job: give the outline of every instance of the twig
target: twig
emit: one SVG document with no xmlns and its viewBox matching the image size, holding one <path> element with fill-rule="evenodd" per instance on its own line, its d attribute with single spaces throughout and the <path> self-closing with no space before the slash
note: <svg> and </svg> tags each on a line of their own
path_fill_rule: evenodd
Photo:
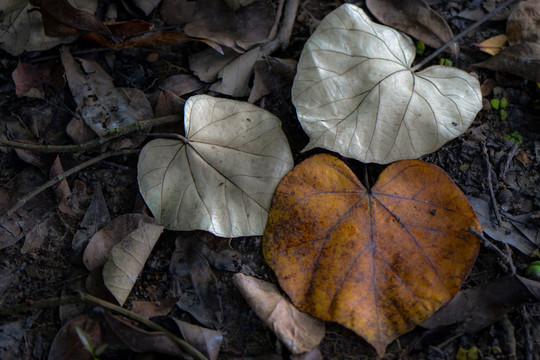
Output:
<svg viewBox="0 0 540 360">
<path fill-rule="evenodd" d="M 500 177 L 503 182 L 505 181 L 506 174 L 512 160 L 515 156 L 519 148 L 519 144 L 517 143 L 515 143 L 512 147 L 508 153 L 507 159 L 505 163 L 504 167 L 501 173 Z"/>
<path fill-rule="evenodd" d="M 493 207 L 498 225 L 501 226 L 502 222 L 498 207 L 494 193 L 492 182 L 492 178 L 491 175 L 492 169 L 488 154 L 487 149 L 485 142 L 482 145 L 483 152 L 485 159 L 487 170 L 487 178 L 488 186 Z"/>
<path fill-rule="evenodd" d="M 45 145 L 25 143 L 20 141 L 3 139 L 0 138 L 0 146 L 4 146 L 23 149 L 40 152 L 51 153 L 69 153 L 86 151 L 100 146 L 116 138 L 138 131 L 147 129 L 155 126 L 178 121 L 181 121 L 181 115 L 169 115 L 169 116 L 140 121 L 133 124 L 117 129 L 110 129 L 106 135 L 94 139 L 87 142 L 75 145 Z"/>
<path fill-rule="evenodd" d="M 508 0 L 503 4 L 499 6 L 492 11 L 481 18 L 459 34 L 455 36 L 429 56 L 425 58 L 419 63 L 412 68 L 411 71 L 416 71 L 426 64 L 432 60 L 441 53 L 449 46 L 461 39 L 471 32 L 479 26 L 491 18 L 497 13 L 501 10 L 515 2 L 517 0 Z"/>
<path fill-rule="evenodd" d="M 184 351 L 196 359 L 201 360 L 208 360 L 204 355 L 187 342 L 161 326 L 150 320 L 142 317 L 126 309 L 98 298 L 86 293 L 80 293 L 76 295 L 35 301 L 31 306 L 24 304 L 17 304 L 0 310 L 0 316 L 12 315 L 14 313 L 24 312 L 38 309 L 54 307 L 61 305 L 80 303 L 86 303 L 94 306 L 98 306 L 126 317 L 144 325 L 153 330 L 163 332 L 172 340 Z"/>
<path fill-rule="evenodd" d="M 484 236 L 482 232 L 477 232 L 472 226 L 466 231 L 473 234 L 482 240 L 482 244 L 487 248 L 495 252 L 502 260 L 503 258 L 504 263 L 508 264 L 509 270 L 512 274 L 516 274 L 516 269 L 511 256 L 511 253 L 506 253 L 502 251 Z"/>
<path fill-rule="evenodd" d="M 114 156 L 137 154 L 141 150 L 137 150 L 127 149 L 129 150 L 124 150 L 108 152 L 100 155 L 94 158 L 80 164 L 62 173 L 57 175 L 52 179 L 43 184 L 21 198 L 9 209 L 7 210 L 6 215 L 9 216 L 11 215 L 31 199 L 43 191 L 61 181 L 65 178 L 73 174 L 78 172 L 87 167 L 97 163 L 105 159 Z"/>
<path fill-rule="evenodd" d="M 285 0 L 279 0 L 278 7 L 277 7 L 275 20 L 272 28 L 267 38 L 266 43 L 268 43 L 274 40 L 276 36 L 283 11 L 283 7 L 285 2 Z"/>
<path fill-rule="evenodd" d="M 289 43 L 299 4 L 299 0 L 287 0 L 285 7 L 282 23 L 280 29 L 276 38 L 262 48 L 261 51 L 262 56 L 267 56 L 271 54 L 276 51 L 279 47 L 286 48 Z"/>
</svg>

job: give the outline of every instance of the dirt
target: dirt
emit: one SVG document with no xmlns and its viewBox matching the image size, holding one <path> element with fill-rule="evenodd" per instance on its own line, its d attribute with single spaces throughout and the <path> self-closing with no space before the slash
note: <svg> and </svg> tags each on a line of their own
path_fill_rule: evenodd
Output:
<svg viewBox="0 0 540 360">
<path fill-rule="evenodd" d="M 489 21 L 460 41 L 461 56 L 453 60 L 454 66 L 477 74 L 481 85 L 491 81 L 494 86 L 485 99 L 502 95 L 509 100 L 507 120 L 503 121 L 496 110 L 483 109 L 466 133 L 423 159 L 444 169 L 466 195 L 491 201 L 490 189 L 501 212 L 516 215 L 540 211 L 540 121 L 538 107 L 540 89 L 536 84 L 511 75 L 480 69 L 471 65 L 489 57 L 476 49 L 473 44 L 505 31 L 505 21 Z M 71 260 L 71 243 L 97 186 L 101 187 L 111 218 L 128 213 L 144 211 L 144 204 L 137 188 L 135 156 L 108 159 L 67 178 L 72 190 L 72 208 L 77 210 L 74 217 L 58 211 L 51 213 L 48 225 L 37 238 L 43 239 L 41 244 L 33 245 L 22 240 L 0 251 L 0 269 L 10 269 L 10 277 L 0 274 L 1 307 L 18 304 L 31 305 L 38 300 L 58 297 L 78 278 L 73 278 L 74 266 Z M 213 251 L 218 255 L 208 261 L 216 280 L 217 292 L 214 298 L 207 298 L 208 306 L 221 306 L 223 316 L 216 326 L 225 335 L 219 359 L 252 358 L 276 354 L 288 358 L 290 354 L 249 307 L 232 283 L 232 275 L 238 271 L 277 283 L 272 272 L 261 257 L 261 238 L 216 239 L 207 235 L 197 235 L 205 251 Z M 450 329 L 445 333 L 449 338 L 424 342 L 413 351 L 414 344 L 426 334 L 426 330 L 419 327 L 395 341 L 388 347 L 385 359 L 455 359 L 460 349 L 478 348 L 480 359 L 540 359 L 540 304 L 520 305 L 494 324 L 482 330 L 452 338 Z M 46 143 L 71 144 L 64 130 L 76 106 L 68 90 L 47 88 L 45 100 L 16 97 L 11 74 L 20 60 L 0 51 L 0 123 L 17 122 Z M 115 52 L 113 63 L 105 61 L 112 51 L 104 51 L 85 39 L 70 45 L 72 53 L 95 59 L 114 77 L 116 86 L 131 86 L 151 94 L 159 80 L 182 71 L 189 74 L 188 55 L 205 48 L 203 44 L 191 43 L 154 49 L 127 49 Z M 126 304 L 129 309 L 133 300 L 161 301 L 174 295 L 174 286 L 180 286 L 184 292 L 194 293 L 193 286 L 176 282 L 170 268 L 177 233 L 165 232 L 153 251 Z M 14 314 L 1 320 L 1 325 L 24 319 L 24 334 L 9 353 L 22 359 L 45 359 L 55 336 L 63 324 L 58 307 L 54 306 L 24 314 Z M 324 359 L 376 359 L 375 351 L 356 334 L 336 324 L 328 323 L 325 337 L 319 348 Z M 303 45 L 320 20 L 342 2 L 336 1 L 302 0 L 289 47 L 272 55 L 281 58 L 298 59 Z M 301 153 L 308 140 L 299 125 L 288 90 L 264 96 L 259 105 L 280 117 L 297 163 L 320 150 Z M 498 252 L 482 247 L 478 260 L 463 287 L 468 288 L 507 275 L 511 269 Z M 432 6 L 447 20 L 456 35 L 473 22 L 455 16 L 459 10 L 476 8 L 481 1 L 431 1 Z M 31 166 L 21 160 L 13 150 L 0 152 L 0 186 L 8 184 L 17 174 Z M 533 259 L 493 241 L 502 253 L 509 250 L 518 273 L 522 274 Z M 22 55 L 20 61 L 35 61 L 51 57 L 58 62 L 58 49 Z M 97 152 L 89 152 L 76 159 L 69 153 L 60 156 L 65 169 L 94 156 Z M 124 352 L 107 352 L 100 359 L 143 358 Z M 187 313 L 175 307 L 172 316 L 191 322 L 197 322 Z M 160 58 L 154 62 L 146 61 L 148 55 L 157 52 Z M 491 169 L 492 185 L 488 186 L 488 162 Z M 7 341 L 0 339 L 0 347 L 8 348 Z M 345 160 L 353 168 L 359 165 L 352 160 Z M 511 140 L 510 134 L 518 134 L 523 138 Z M 120 17 L 128 16 L 120 5 Z M 382 167 L 372 166 L 375 175 Z M 159 22 L 159 15 L 153 14 L 153 19 Z M 365 8 L 363 1 L 354 3 Z M 54 196 L 50 189 L 47 196 Z"/>
</svg>

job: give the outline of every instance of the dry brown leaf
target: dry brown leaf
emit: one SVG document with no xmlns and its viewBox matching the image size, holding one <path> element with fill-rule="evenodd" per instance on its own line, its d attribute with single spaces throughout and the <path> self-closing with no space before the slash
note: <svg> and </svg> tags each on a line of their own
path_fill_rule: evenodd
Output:
<svg viewBox="0 0 540 360">
<path fill-rule="evenodd" d="M 223 341 L 223 337 L 222 332 L 195 325 L 174 318 L 170 318 L 174 321 L 181 333 L 183 338 L 197 349 L 210 360 L 217 360 L 220 348 Z"/>
<path fill-rule="evenodd" d="M 293 354 L 298 354 L 312 350 L 321 342 L 325 334 L 325 327 L 324 322 L 320 321 L 305 313 L 298 310 L 273 284 L 237 272 L 233 277 L 233 282 L 242 294 L 254 311 L 277 336 Z"/>
<path fill-rule="evenodd" d="M 530 0 L 526 1 L 521 1 L 515 6 L 507 20 L 506 34 L 510 45 L 514 45 L 527 42 L 538 43 L 540 42 L 540 2 L 537 0 Z"/>
<path fill-rule="evenodd" d="M 259 100 L 261 97 L 272 93 L 281 95 L 284 89 L 291 88 L 296 71 L 297 61 L 290 59 L 282 59 L 270 57 L 267 57 L 263 60 L 255 62 L 254 71 L 254 82 L 249 97 L 248 102 L 253 103 Z"/>
<path fill-rule="evenodd" d="M 452 31 L 444 18 L 432 9 L 422 0 L 367 0 L 366 4 L 368 8 L 378 20 L 384 24 L 402 31 L 423 42 L 430 47 L 437 49 L 452 39 L 453 35 Z M 447 48 L 455 55 L 459 54 L 458 45 L 454 44 Z"/>
<path fill-rule="evenodd" d="M 483 67 L 491 70 L 507 72 L 536 82 L 540 82 L 540 43 L 534 43 L 529 42 L 525 43 L 514 45 L 504 49 L 496 55 L 480 63 L 474 64 L 473 66 Z"/>
<path fill-rule="evenodd" d="M 17 68 L 12 72 L 12 77 L 16 87 L 16 95 L 19 97 L 25 96 L 30 97 L 43 98 L 44 94 L 43 84 L 47 84 L 56 88 L 62 88 L 65 84 L 65 80 L 63 76 L 63 69 L 54 62 L 44 62 L 36 64 L 23 63 L 19 61 Z"/>
<path fill-rule="evenodd" d="M 83 258 L 84 265 L 88 270 L 92 271 L 104 265 L 109 255 L 110 250 L 126 236 L 130 233 L 137 229 L 140 221 L 153 222 L 153 219 L 147 216 L 139 214 L 125 214 L 117 217 L 104 227 L 93 235 L 84 251 Z"/>
<path fill-rule="evenodd" d="M 147 259 L 160 236 L 164 228 L 163 226 L 141 220 L 138 225 L 137 229 L 127 235 L 117 244 L 112 248 L 109 256 L 103 268 L 103 278 L 105 285 L 121 306 L 123 305 L 136 281 L 138 276 L 142 270 Z"/>
<path fill-rule="evenodd" d="M 274 21 L 273 6 L 265 1 L 257 1 L 241 8 L 236 12 L 229 8 L 223 0 L 199 0 L 195 2 L 187 0 L 164 0 L 161 7 L 161 14 L 165 22 L 169 25 L 178 25 L 187 24 L 184 28 L 185 34 L 192 37 L 211 40 L 240 52 L 247 50 L 257 44 L 264 42 L 267 38 Z"/>
<path fill-rule="evenodd" d="M 298 308 L 324 320 L 335 321 L 351 329 L 368 341 L 382 358 L 388 344 L 423 321 L 454 296 L 473 265 L 480 247 L 479 238 L 467 231 L 471 226 L 477 231 L 481 231 L 478 219 L 463 193 L 442 170 L 434 165 L 416 160 L 394 162 L 381 173 L 375 185 L 368 191 L 348 167 L 340 160 L 328 154 L 318 154 L 302 162 L 286 175 L 280 183 L 273 198 L 267 226 L 263 238 L 263 253 L 267 262 L 275 272 L 281 286 Z"/>
<path fill-rule="evenodd" d="M 153 10 L 157 8 L 157 7 L 161 1 L 162 0 L 132 0 L 132 2 L 148 16 Z"/>
<path fill-rule="evenodd" d="M 202 88 L 205 85 L 200 81 L 193 75 L 174 75 L 167 78 L 160 82 L 159 89 L 169 91 L 175 95 L 179 97 L 196 91 Z"/>
<path fill-rule="evenodd" d="M 77 334 L 76 329 L 78 327 L 82 329 L 87 334 L 92 342 L 92 345 L 96 348 L 100 346 L 102 342 L 101 335 L 101 329 L 98 322 L 89 318 L 88 315 L 82 315 L 65 324 L 56 335 L 49 351 L 48 360 L 65 360 L 70 359 L 87 360 L 92 360 L 92 356 L 83 345 Z"/>
<path fill-rule="evenodd" d="M 504 45 L 506 44 L 507 40 L 507 39 L 506 35 L 502 34 L 495 36 L 485 40 L 480 43 L 474 45 L 477 47 L 482 51 L 487 53 L 491 55 L 495 55 L 499 53 Z"/>
<path fill-rule="evenodd" d="M 131 311 L 142 317 L 146 318 L 150 318 L 156 316 L 164 316 L 168 315 L 170 311 L 174 308 L 178 299 L 176 298 L 170 298 L 160 301 L 144 301 L 136 300 L 132 302 L 132 307 Z"/>
<path fill-rule="evenodd" d="M 223 54 L 220 54 L 210 49 L 205 50 L 194 54 L 189 57 L 190 68 L 193 72 L 201 81 L 208 82 L 215 82 L 218 78 L 218 73 L 229 63 L 241 55 L 230 49 L 226 48 Z"/>
<path fill-rule="evenodd" d="M 249 81 L 253 72 L 253 67 L 255 63 L 260 57 L 260 48 L 257 47 L 243 54 L 226 65 L 219 71 L 218 75 L 219 81 L 213 84 L 210 88 L 210 90 L 235 97 L 241 97 L 248 96 L 250 91 Z"/>
<path fill-rule="evenodd" d="M 137 121 L 152 118 L 153 114 L 151 107 L 143 92 L 134 88 L 115 88 L 113 82 L 113 78 L 108 74 L 94 61 L 83 59 L 75 60 L 67 48 L 63 48 L 61 54 L 62 62 L 66 72 L 66 76 L 70 89 L 82 118 L 86 124 L 97 134 L 101 136 L 105 135 L 107 131 L 132 124 Z"/>
</svg>

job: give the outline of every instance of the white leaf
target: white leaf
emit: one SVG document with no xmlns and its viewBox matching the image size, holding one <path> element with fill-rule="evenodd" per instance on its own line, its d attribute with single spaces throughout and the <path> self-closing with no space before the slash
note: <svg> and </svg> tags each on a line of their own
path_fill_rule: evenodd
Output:
<svg viewBox="0 0 540 360">
<path fill-rule="evenodd" d="M 292 155 L 278 118 L 266 111 L 248 103 L 199 95 L 188 99 L 185 105 L 185 123 L 186 141 L 158 139 L 147 144 L 141 152 L 138 165 L 138 180 L 141 193 L 157 221 L 172 230 L 206 230 L 223 237 L 262 235 L 266 224 L 271 199 L 279 181 L 293 166 Z"/>
<path fill-rule="evenodd" d="M 467 129 L 482 106 L 482 98 L 479 84 L 476 78 L 458 69 L 440 66 L 434 66 L 415 74 L 410 67 L 415 57 L 415 48 L 410 38 L 395 30 L 372 22 L 361 9 L 346 3 L 325 17 L 306 44 L 302 52 L 292 91 L 292 98 L 297 110 L 298 118 L 311 140 L 305 150 L 317 147 L 322 147 L 365 162 L 388 163 L 403 159 L 413 159 L 434 151 L 461 134 Z"/>
</svg>

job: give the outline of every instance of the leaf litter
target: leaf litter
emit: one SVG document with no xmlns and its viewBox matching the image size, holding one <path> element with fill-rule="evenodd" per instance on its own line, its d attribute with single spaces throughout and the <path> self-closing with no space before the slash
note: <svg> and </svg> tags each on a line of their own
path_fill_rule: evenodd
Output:
<svg viewBox="0 0 540 360">
<path fill-rule="evenodd" d="M 500 182 L 494 181 L 495 193 L 501 207 L 510 220 L 517 231 L 531 239 L 535 239 L 535 212 L 537 208 L 531 196 L 527 197 L 524 192 L 534 184 L 534 177 L 525 182 L 521 179 L 528 174 L 535 174 L 532 168 L 536 163 L 537 158 L 528 138 L 528 133 L 522 130 L 522 126 L 526 123 L 519 113 L 531 105 L 524 106 L 523 94 L 531 96 L 531 84 L 527 87 L 523 88 L 516 84 L 518 80 L 508 79 L 505 74 L 496 74 L 497 79 L 490 96 L 501 97 L 504 90 L 504 96 L 511 101 L 508 110 L 510 124 L 497 123 L 498 119 L 494 113 L 489 114 L 483 111 L 473 124 L 473 129 L 480 124 L 489 126 L 483 128 L 484 141 L 488 140 L 489 157 L 494 167 L 493 178 L 499 177 Z M 208 307 L 212 313 L 215 312 L 211 298 L 217 292 L 221 298 L 224 317 L 222 326 L 226 329 L 224 342 L 220 350 L 227 356 L 244 356 L 274 353 L 280 349 L 273 347 L 273 342 L 267 340 L 273 336 L 269 332 L 258 327 L 261 321 L 253 320 L 253 316 L 247 311 L 247 306 L 243 300 L 237 300 L 235 306 L 231 307 L 230 300 L 235 297 L 236 290 L 229 288 L 231 274 L 226 271 L 236 272 L 241 271 L 262 278 L 268 279 L 269 272 L 264 268 L 260 268 L 257 257 L 260 247 L 260 240 L 256 237 L 229 239 L 221 239 L 208 235 L 215 240 L 203 241 L 203 237 L 197 235 L 198 239 L 191 242 L 191 246 L 199 252 L 198 256 L 189 261 L 193 268 L 206 269 L 206 274 L 214 273 L 214 284 L 206 293 L 203 307 Z M 185 66 L 187 55 L 200 51 L 201 47 L 196 45 L 191 45 L 178 52 L 179 48 L 151 49 L 146 50 L 136 49 L 125 49 L 113 55 L 105 52 L 94 55 L 90 54 L 79 55 L 80 45 L 87 46 L 79 41 L 71 48 L 77 58 L 84 57 L 97 59 L 99 64 L 109 72 L 115 79 L 115 84 L 125 84 L 129 82 L 122 78 L 126 73 L 131 77 L 130 71 L 138 66 L 144 70 L 144 75 L 150 77 L 143 82 L 137 82 L 133 73 L 133 83 L 145 84 L 139 87 L 147 94 L 157 88 L 159 83 L 171 75 L 190 74 L 190 70 L 177 68 Z M 134 169 L 132 165 L 124 161 L 120 163 L 107 163 L 102 165 L 90 176 L 91 172 L 82 173 L 79 178 L 71 178 L 67 179 L 74 192 L 75 202 L 73 209 L 77 216 L 79 222 L 90 200 L 88 193 L 93 192 L 81 185 L 81 179 L 88 182 L 97 179 L 104 187 L 104 194 L 113 217 L 139 210 L 143 204 L 141 199 L 134 196 L 120 205 L 116 194 L 127 192 L 117 180 L 121 167 Z M 430 161 L 444 166 L 445 170 L 449 172 L 454 180 L 469 194 L 486 195 L 485 175 L 482 171 L 482 162 L 478 162 L 474 155 L 479 153 L 465 143 L 463 139 L 471 139 L 470 131 L 464 137 L 445 146 L 439 151 L 427 157 Z M 280 84 L 281 69 L 273 72 L 268 67 L 260 69 L 270 75 L 265 79 L 260 74 L 255 73 L 247 84 L 247 89 L 253 92 L 259 79 L 265 82 L 262 87 L 264 94 L 257 103 L 261 107 L 280 115 L 285 132 L 291 142 L 291 134 L 299 133 L 299 127 L 294 118 L 288 98 L 290 87 L 286 80 Z M 4 253 L 9 254 L 9 258 L 3 261 L 11 268 L 16 268 L 21 261 L 26 261 L 31 265 L 19 267 L 22 271 L 17 276 L 22 282 L 10 283 L 7 290 L 7 299 L 17 299 L 23 301 L 42 298 L 45 293 L 38 293 L 30 292 L 24 285 L 31 283 L 27 274 L 34 273 L 50 274 L 49 270 L 53 264 L 47 262 L 48 257 L 53 258 L 47 249 L 36 247 L 30 252 L 18 255 L 23 242 L 3 249 Z M 170 251 L 172 243 L 165 235 L 160 241 L 145 266 L 145 271 L 137 282 L 133 298 L 149 298 L 155 301 L 167 298 L 167 291 L 171 276 L 167 269 L 170 262 Z M 289 56 L 296 58 L 300 51 L 299 44 L 303 43 L 300 33 L 309 35 L 309 28 L 314 29 L 326 11 L 336 5 L 315 8 L 310 4 L 301 3 L 302 17 L 298 17 L 293 34 L 296 38 L 289 48 L 279 52 L 280 58 Z M 156 91 L 157 96 L 149 97 L 152 108 L 156 106 L 155 98 L 161 97 L 160 113 L 165 115 L 181 113 L 187 95 L 181 93 L 189 88 L 186 83 L 186 89 L 177 90 L 185 85 L 178 78 L 177 82 L 178 88 L 174 85 L 167 89 Z M 519 159 L 509 157 L 510 167 L 507 173 L 504 162 L 508 159 L 500 140 L 509 125 L 513 128 L 509 133 L 519 130 L 524 136 L 524 142 L 518 150 Z M 348 333 L 336 331 L 337 326 L 329 324 L 329 335 L 319 347 L 326 358 L 335 355 L 330 349 L 346 348 L 352 350 L 357 349 L 358 345 L 351 347 L 344 347 L 347 337 L 355 338 Z M 53 103 L 60 112 L 62 108 L 75 108 L 69 96 L 65 90 L 54 90 L 46 84 L 42 92 L 46 101 Z M 31 132 L 28 138 L 44 144 L 58 144 L 58 139 L 62 139 L 60 143 L 70 143 L 68 138 L 49 137 L 45 122 L 36 125 L 36 121 L 42 120 L 34 120 L 34 124 L 29 125 Z M 476 34 L 471 42 L 463 41 L 459 44 L 468 51 L 460 55 L 458 62 L 453 63 L 466 70 L 472 56 L 477 62 L 483 58 L 467 49 L 468 44 L 481 41 L 481 34 Z M 13 96 L 15 89 L 12 84 L 6 84 L 0 91 L 5 97 L 0 97 L 2 108 L 0 115 L 4 116 L 6 112 L 12 110 L 11 99 L 15 105 L 20 102 Z M 34 334 L 42 334 L 45 328 L 39 326 L 35 329 L 28 329 L 25 334 L 29 344 L 34 344 L 34 354 L 40 355 L 40 351 L 46 351 L 46 345 Z M 157 46 L 162 46 L 163 42 L 169 35 L 148 28 L 152 35 L 133 42 L 134 46 L 152 46 L 152 42 Z M 437 2 L 429 2 L 438 11 L 448 9 L 452 15 L 467 7 L 475 8 L 470 4 L 454 3 L 450 5 Z M 4 153 L 2 160 L 2 167 L 7 164 L 4 177 L 9 180 L 17 171 L 13 172 L 9 159 L 13 154 L 2 149 Z M 77 228 L 70 216 L 60 214 L 71 228 L 66 228 L 66 234 L 74 233 Z M 42 64 L 37 53 L 23 55 L 22 60 L 26 62 L 31 58 L 31 64 Z M 485 270 L 481 276 L 473 270 L 471 283 L 486 283 Z M 474 341 L 475 345 L 484 346 L 484 354 L 489 354 L 489 344 L 481 340 L 477 342 L 470 337 L 465 337 L 462 341 Z M 476 69 L 482 79 L 493 80 L 493 72 Z M 16 68 L 17 62 L 8 57 L 3 57 L 3 64 L 10 66 L 10 71 Z M 39 322 L 48 321 L 49 324 L 56 324 L 57 320 L 47 315 L 51 311 L 47 310 Z M 461 28 L 459 20 L 448 16 L 448 12 L 443 12 L 444 18 L 451 19 L 453 28 Z M 34 106 L 35 102 L 30 99 L 26 99 L 27 103 L 32 111 L 40 111 L 43 107 Z M 153 11 L 152 17 L 160 17 L 155 5 L 148 2 L 148 11 Z M 408 339 L 415 337 L 417 333 L 413 333 L 405 337 L 400 338 L 401 346 L 407 346 Z M 192 322 L 197 322 L 187 314 L 174 309 L 175 314 L 181 314 L 183 319 Z M 129 12 L 138 16 L 142 14 L 130 4 L 125 2 Z M 265 64 L 270 65 L 276 63 L 267 58 L 257 60 L 259 65 Z M 219 71 L 224 66 L 219 66 L 212 79 L 204 81 L 212 83 L 216 82 Z M 165 75 L 161 69 L 155 68 L 159 64 L 165 64 L 170 71 Z M 27 119 L 31 112 L 25 111 L 20 114 L 23 122 L 29 123 Z M 144 62 L 149 51 L 156 55 L 153 61 Z M 184 35 L 177 30 L 171 37 L 176 40 Z M 134 62 L 136 66 L 127 66 L 125 61 L 130 55 L 134 55 L 128 61 Z M 251 72 L 253 68 L 237 67 L 240 72 Z M 495 266 L 489 272 L 488 277 L 497 276 L 494 269 L 499 267 Z M 503 196 L 508 190 L 512 192 L 512 200 L 509 201 L 507 196 Z M 236 4 L 230 5 L 239 10 L 247 4 Z M 293 135 L 294 148 L 301 148 L 295 139 L 298 135 Z M 307 156 L 295 154 L 297 163 Z M 134 30 L 129 36 L 135 39 L 140 35 Z M 101 40 L 104 46 L 115 46 L 109 41 Z M 444 347 L 442 351 L 448 354 L 452 354 L 450 347 Z M 20 289 L 20 295 L 13 297 L 13 289 Z M 315 349 L 312 356 L 321 357 L 321 352 Z M 209 50 L 215 54 L 212 58 L 219 59 L 222 55 L 217 54 L 214 50 Z M 7 133 L 8 138 L 21 138 L 17 135 Z M 126 335 L 132 334 L 126 328 L 115 325 L 119 329 L 125 329 Z M 9 80 L 11 74 L 2 72 L 2 76 Z M 136 21 L 127 24 L 128 28 L 138 25 Z M 200 94 L 207 91 L 207 87 L 195 91 Z M 63 315 L 63 322 L 75 315 Z M 102 282 L 101 273 L 96 273 L 96 279 Z M 211 63 L 205 61 L 201 64 L 203 69 Z M 58 99 L 51 98 L 51 91 L 55 91 L 55 96 L 58 95 Z M 62 164 L 69 164 L 69 159 L 62 158 Z M 462 163 L 468 163 L 469 169 L 461 168 Z M 79 126 L 83 128 L 87 125 L 79 119 Z M 505 337 L 492 340 L 494 345 L 498 340 L 505 341 Z M 125 43 L 123 39 L 116 48 L 123 47 Z M 243 248 L 244 253 L 236 251 L 239 245 Z M 394 353 L 396 346 L 391 346 L 388 351 Z M 56 49 L 42 55 L 56 54 Z M 95 132 L 90 130 L 90 137 L 97 136 Z M 510 318 L 513 322 L 516 317 L 514 312 Z M 45 119 L 47 115 L 43 113 L 39 117 Z M 58 245 L 50 243 L 56 251 Z M 61 276 L 50 276 L 54 278 L 62 280 Z M 170 49 L 176 58 L 167 53 Z M 155 132 L 166 132 L 160 129 L 154 129 Z M 80 203 L 81 199 L 86 199 L 84 205 Z M 143 28 L 149 24 L 139 23 Z M 207 337 L 218 339 L 219 335 Z M 174 133 L 183 134 L 182 129 Z M 103 12 L 99 12 L 97 16 L 102 17 Z M 504 189 L 505 183 L 509 185 L 508 189 Z M 124 345 L 123 351 L 130 350 Z M 472 140 L 469 144 L 479 144 Z M 61 239 L 56 244 L 64 244 Z M 48 227 L 42 223 L 43 230 Z M 80 341 L 76 334 L 74 340 Z M 236 58 L 242 55 L 238 54 L 232 57 Z M 155 116 L 159 116 L 156 107 Z M 83 158 L 91 154 L 84 153 Z M 49 167 L 43 167 L 47 173 Z M 35 275 L 34 279 L 39 279 L 39 275 Z M 495 292 L 494 299 L 500 293 Z M 64 35 L 61 40 L 68 40 Z M 59 100 L 67 101 L 64 105 Z M 71 240 L 69 235 L 64 240 Z M 222 242 L 219 246 L 214 241 Z M 57 251 L 60 256 L 64 251 Z M 35 267 L 39 260 L 40 267 Z M 248 334 L 244 329 L 251 329 Z M 17 119 L 11 115 L 9 119 Z M 485 256 L 481 264 L 485 264 Z M 121 185 L 115 188 L 115 183 Z M 85 287 L 79 287 L 83 292 Z M 57 223 L 52 227 L 59 227 Z M 17 255 L 13 257 L 13 250 Z M 100 318 L 99 314 L 92 314 Z M 529 319 L 526 324 L 532 323 Z M 50 209 L 55 209 L 54 204 Z M 135 345 L 131 350 L 136 350 Z M 119 12 L 126 10 L 121 8 Z M 501 325 L 495 324 L 495 328 Z M 118 330 L 121 334 L 124 330 Z M 267 334 L 261 337 L 259 334 Z M 28 352 L 28 348 L 22 350 Z M 38 61 L 34 60 L 37 55 Z M 85 36 L 89 37 L 88 32 Z M 36 84 L 42 81 L 38 80 Z"/>
</svg>

